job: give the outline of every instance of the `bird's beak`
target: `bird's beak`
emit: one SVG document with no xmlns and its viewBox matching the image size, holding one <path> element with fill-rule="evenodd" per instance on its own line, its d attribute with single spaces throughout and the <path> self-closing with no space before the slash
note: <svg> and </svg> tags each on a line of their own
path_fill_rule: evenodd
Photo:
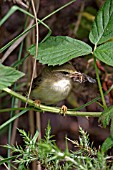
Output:
<svg viewBox="0 0 113 170">
<path fill-rule="evenodd" d="M 87 81 L 91 83 L 96 83 L 96 80 L 87 75 L 83 73 L 77 72 L 77 71 L 73 73 L 70 73 L 70 78 L 74 79 L 72 80 L 80 83 L 83 83 Z"/>
</svg>

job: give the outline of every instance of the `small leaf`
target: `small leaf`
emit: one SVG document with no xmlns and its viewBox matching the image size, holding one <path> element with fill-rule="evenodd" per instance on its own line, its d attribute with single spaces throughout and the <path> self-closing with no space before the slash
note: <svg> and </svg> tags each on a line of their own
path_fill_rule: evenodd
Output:
<svg viewBox="0 0 113 170">
<path fill-rule="evenodd" d="M 100 44 L 107 41 L 108 40 L 113 37 L 113 0 L 106 0 L 106 1 L 103 6 L 99 11 L 93 23 L 92 29 L 91 30 L 89 36 L 90 41 L 94 44 Z"/>
<path fill-rule="evenodd" d="M 19 72 L 21 71 L 16 70 L 13 68 L 6 66 L 5 66 L 1 64 L 0 65 L 0 90 L 2 90 L 2 89 L 12 85 L 16 80 L 25 75 L 23 74 L 25 73 Z"/>
<path fill-rule="evenodd" d="M 100 120 L 105 128 L 109 123 L 110 121 L 111 118 L 112 120 L 113 112 L 113 106 L 111 106 L 104 111 L 102 113 L 99 119 L 99 122 Z"/>
<path fill-rule="evenodd" d="M 106 139 L 106 140 L 103 144 L 104 149 L 107 148 L 107 151 L 112 145 L 113 147 L 113 106 L 111 106 L 108 108 L 103 112 L 102 113 L 99 119 L 99 122 L 100 120 L 105 128 L 106 128 L 106 127 L 111 121 L 110 128 L 110 137 Z M 108 141 L 108 145 L 107 143 Z"/>
<path fill-rule="evenodd" d="M 94 55 L 100 60 L 105 63 L 111 66 L 113 66 L 113 40 L 112 42 L 108 42 L 99 46 L 99 48 L 98 46 L 94 52 Z"/>
<path fill-rule="evenodd" d="M 4 158 L 0 156 L 0 165 L 5 164 L 3 163 L 8 163 L 9 161 L 14 159 L 15 157 L 16 159 L 16 156 L 12 156 L 7 158 Z"/>
<path fill-rule="evenodd" d="M 104 152 L 108 151 L 112 146 L 113 148 L 113 139 L 110 135 L 104 142 L 105 143 L 103 143 L 101 148 L 103 152 Z"/>
<path fill-rule="evenodd" d="M 39 131 L 37 130 L 32 140 L 32 143 L 35 144 L 37 139 L 39 135 Z"/>
<path fill-rule="evenodd" d="M 55 65 L 60 65 L 65 63 L 72 59 L 77 57 L 80 56 L 90 54 L 92 52 L 92 48 L 87 44 L 79 40 L 74 39 L 66 36 L 55 36 L 57 37 L 50 36 L 44 43 L 40 43 L 39 46 L 38 52 L 38 56 L 37 60 L 39 60 L 42 64 Z M 29 49 L 30 54 L 35 56 L 36 46 L 34 45 L 32 45 Z"/>
</svg>

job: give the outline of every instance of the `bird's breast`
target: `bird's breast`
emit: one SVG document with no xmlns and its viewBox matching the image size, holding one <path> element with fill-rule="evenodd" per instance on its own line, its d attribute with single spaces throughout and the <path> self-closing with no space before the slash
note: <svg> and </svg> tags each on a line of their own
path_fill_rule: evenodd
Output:
<svg viewBox="0 0 113 170">
<path fill-rule="evenodd" d="M 61 93 L 65 92 L 69 93 L 69 92 L 71 88 L 71 83 L 69 79 L 62 79 L 58 81 L 54 83 L 53 83 L 52 87 L 56 92 L 60 91 Z"/>
<path fill-rule="evenodd" d="M 45 79 L 40 86 L 37 86 L 39 87 L 33 90 L 31 95 L 34 99 L 38 99 L 41 100 L 42 103 L 49 104 L 54 104 L 59 102 L 67 98 L 67 96 L 68 96 L 71 89 L 72 88 L 71 81 L 70 79 L 63 79 L 57 80 L 54 82 L 50 80 L 52 79 Z"/>
</svg>

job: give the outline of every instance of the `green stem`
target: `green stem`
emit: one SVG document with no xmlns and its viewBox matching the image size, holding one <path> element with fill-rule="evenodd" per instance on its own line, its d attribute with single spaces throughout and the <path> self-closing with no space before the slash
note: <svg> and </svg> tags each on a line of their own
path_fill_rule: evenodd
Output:
<svg viewBox="0 0 113 170">
<path fill-rule="evenodd" d="M 104 97 L 104 93 L 103 92 L 101 83 L 98 70 L 96 63 L 96 57 L 94 55 L 94 65 L 96 73 L 97 80 L 100 93 L 103 105 L 103 108 L 106 109 L 107 107 L 106 102 Z"/>
<path fill-rule="evenodd" d="M 11 145 L 11 141 L 12 127 L 12 123 L 13 122 L 9 123 L 8 132 L 8 145 Z M 8 159 L 11 155 L 11 151 L 10 148 L 8 148 L 7 155 Z M 15 103 L 15 99 L 13 96 L 12 99 L 11 107 L 14 107 Z M 11 164 L 9 160 L 8 165 L 8 170 L 11 170 Z M 13 110 L 11 110 L 10 114 L 10 118 L 9 121 L 13 116 Z M 16 84 L 15 85 L 16 87 Z"/>
<path fill-rule="evenodd" d="M 61 108 L 55 107 L 46 106 L 41 104 L 40 105 L 36 104 L 33 100 L 29 99 L 28 99 L 20 94 L 19 94 L 8 88 L 5 88 L 2 90 L 10 94 L 11 95 L 12 95 L 17 98 L 26 103 L 27 102 L 29 106 L 33 106 L 34 111 L 36 109 L 37 109 L 43 112 L 45 111 L 50 112 L 56 113 L 59 114 L 64 112 L 61 112 Z M 101 114 L 101 112 L 81 112 L 77 111 L 67 110 L 66 115 L 75 116 L 86 116 L 95 117 L 99 117 Z"/>
<path fill-rule="evenodd" d="M 0 113 L 13 111 L 20 110 L 24 110 L 26 108 L 22 107 L 20 108 L 12 108 L 0 109 Z"/>
<path fill-rule="evenodd" d="M 15 120 L 21 116 L 25 113 L 31 109 L 29 108 L 25 108 L 27 109 L 23 108 L 25 109 L 23 110 L 19 113 L 9 119 L 1 125 L 0 126 L 0 130 L 4 128 L 6 126 L 10 124 Z M 9 170 L 9 169 L 8 168 L 8 170 Z"/>
</svg>

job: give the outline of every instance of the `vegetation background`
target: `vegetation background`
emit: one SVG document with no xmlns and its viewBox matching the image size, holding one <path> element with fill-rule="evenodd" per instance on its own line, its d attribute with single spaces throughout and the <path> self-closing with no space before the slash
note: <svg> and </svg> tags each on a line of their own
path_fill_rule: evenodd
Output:
<svg viewBox="0 0 113 170">
<path fill-rule="evenodd" d="M 69 36 L 83 41 L 89 43 L 89 39 L 88 36 L 95 16 L 102 5 L 105 2 L 101 0 L 78 0 L 65 8 L 56 13 L 46 20 L 45 23 L 51 28 L 53 36 Z M 50 120 L 51 128 L 56 143 L 61 150 L 65 150 L 66 145 L 65 142 L 65 136 L 72 140 L 78 139 L 79 133 L 78 131 L 80 126 L 90 134 L 90 140 L 94 142 L 94 146 L 98 148 L 109 135 L 109 126 L 105 129 L 100 127 L 98 123 L 98 118 L 90 117 L 91 118 L 81 117 L 63 116 L 58 114 L 48 113 L 45 112 L 40 114 L 41 129 L 41 136 L 43 137 L 49 120 Z M 9 17 L 7 21 L 0 28 L 0 48 L 2 47 L 22 32 L 26 26 L 26 20 L 30 22 L 32 20 L 20 11 L 16 11 L 13 15 Z M 59 105 L 65 104 L 68 108 L 72 108 L 77 107 L 86 103 L 99 95 L 98 87 L 97 84 L 84 83 L 82 84 L 75 83 L 71 95 L 71 97 L 64 101 Z M 16 128 L 23 129 L 30 132 L 30 134 L 34 135 L 36 129 L 39 128 L 39 114 L 30 110 L 29 112 L 23 115 L 14 121 L 12 127 L 11 140 L 11 144 L 15 144 L 17 143 L 22 145 L 22 140 Z M 25 58 L 26 50 L 31 44 L 35 43 L 35 37 L 36 33 L 34 29 L 32 29 L 25 39 L 22 44 L 17 46 L 9 56 L 5 59 L 3 64 L 10 66 L 18 60 L 18 55 Z M 24 63 L 20 66 L 20 70 L 21 70 L 26 74 L 24 78 L 20 79 L 14 88 L 15 88 L 17 92 L 21 92 L 23 95 L 27 90 L 31 80 L 34 58 L 33 60 L 32 56 L 26 59 Z M 41 0 L 39 4 L 38 18 L 43 18 L 49 14 L 62 6 L 68 2 L 67 0 L 48 0 Z M 79 57 L 75 59 L 71 60 L 72 63 L 78 71 L 85 73 L 92 77 L 96 78 L 94 67 L 89 55 L 85 57 Z M 98 61 L 98 66 L 102 84 L 104 91 L 108 90 L 113 83 L 112 74 L 113 68 Z M 8 95 L 5 93 L 1 93 L 0 100 L 0 109 L 11 107 L 12 103 L 16 107 L 24 106 L 24 104 Z M 27 7 L 17 1 L 7 1 L 0 0 L 0 18 L 2 19 L 7 13 L 11 7 L 15 4 L 24 9 Z M 8 133 L 9 125 L 0 131 L 0 145 L 7 144 L 8 140 Z M 102 109 L 96 102 L 82 109 L 82 111 L 91 112 L 101 112 Z M 39 41 L 41 41 L 46 35 L 48 31 L 43 25 L 39 25 Z M 0 114 L 0 125 L 11 117 L 10 112 L 4 112 Z M 105 97 L 108 106 L 113 105 L 113 94 L 111 90 L 111 93 Z M 0 147 L 0 152 L 3 157 L 7 157 L 7 152 L 5 148 Z M 43 66 L 37 62 L 37 71 L 39 74 Z M 70 150 L 77 150 L 71 142 L 68 143 Z M 110 73 L 110 76 L 106 77 L 106 73 L 105 70 Z M 5 53 L 5 52 L 0 54 L 1 59 Z M 37 1 L 34 0 L 35 5 L 37 6 Z M 20 1 L 26 4 L 27 4 L 27 1 Z M 110 151 L 111 155 L 113 151 L 112 148 Z M 21 55 L 20 52 L 20 48 L 22 48 Z M 29 9 L 31 12 L 32 14 L 32 9 Z M 4 170 L 6 168 L 0 167 Z M 35 165 L 31 165 L 33 166 L 34 170 Z"/>
</svg>

